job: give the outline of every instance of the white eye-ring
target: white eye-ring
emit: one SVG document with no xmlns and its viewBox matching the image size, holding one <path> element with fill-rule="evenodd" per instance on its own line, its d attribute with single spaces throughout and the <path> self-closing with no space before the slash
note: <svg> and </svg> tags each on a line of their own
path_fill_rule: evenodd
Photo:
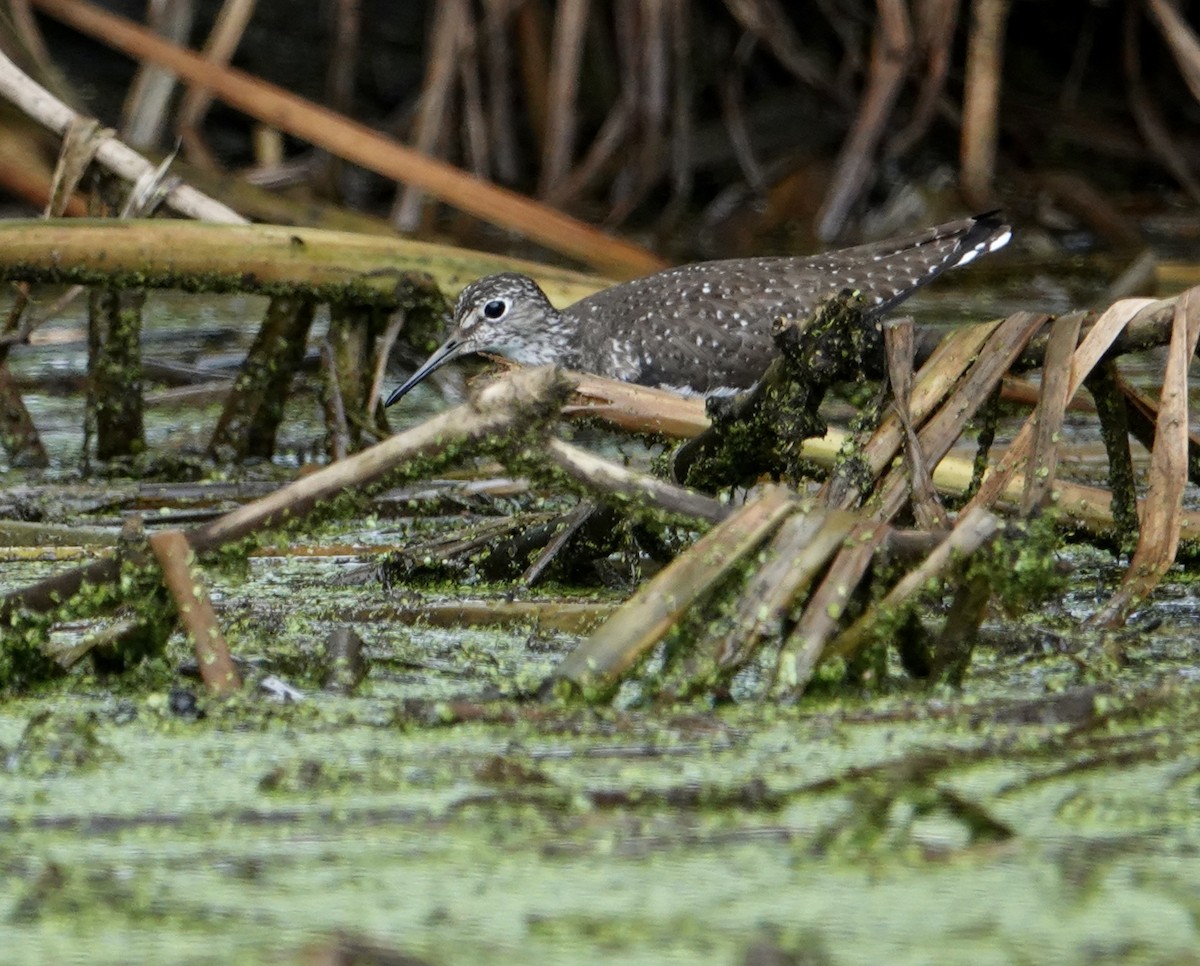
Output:
<svg viewBox="0 0 1200 966">
<path fill-rule="evenodd" d="M 507 301 L 500 299 L 494 299 L 489 301 L 483 306 L 482 313 L 488 320 L 497 320 L 505 315 L 509 307 Z"/>
</svg>

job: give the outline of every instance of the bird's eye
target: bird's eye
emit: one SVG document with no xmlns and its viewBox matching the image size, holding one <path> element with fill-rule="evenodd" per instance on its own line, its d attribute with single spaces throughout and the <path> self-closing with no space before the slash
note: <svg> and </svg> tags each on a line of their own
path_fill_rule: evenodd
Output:
<svg viewBox="0 0 1200 966">
<path fill-rule="evenodd" d="M 502 317 L 506 312 L 508 308 L 507 303 L 503 300 L 496 299 L 486 303 L 483 308 L 483 315 L 490 320 L 496 320 Z"/>
</svg>

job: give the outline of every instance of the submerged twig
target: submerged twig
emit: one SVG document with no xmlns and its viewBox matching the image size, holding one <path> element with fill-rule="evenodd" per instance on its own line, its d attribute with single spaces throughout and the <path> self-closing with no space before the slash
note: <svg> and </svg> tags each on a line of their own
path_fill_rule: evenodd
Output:
<svg viewBox="0 0 1200 966">
<path fill-rule="evenodd" d="M 343 626 L 333 629 L 326 640 L 325 655 L 325 677 L 323 688 L 328 692 L 346 695 L 352 694 L 366 677 L 369 667 L 363 651 L 363 640 L 352 627 Z"/>
<path fill-rule="evenodd" d="M 591 501 L 582 501 L 564 518 L 559 521 L 558 530 L 539 552 L 534 560 L 521 575 L 521 581 L 525 586 L 530 587 L 539 582 L 547 569 L 593 515 L 599 511 L 599 505 Z"/>
</svg>

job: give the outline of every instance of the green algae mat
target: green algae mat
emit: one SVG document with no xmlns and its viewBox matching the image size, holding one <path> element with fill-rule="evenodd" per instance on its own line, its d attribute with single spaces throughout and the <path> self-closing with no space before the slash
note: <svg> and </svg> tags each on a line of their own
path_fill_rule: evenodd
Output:
<svg viewBox="0 0 1200 966">
<path fill-rule="evenodd" d="M 0 864 L 4 871 L 0 931 L 4 962 L 309 962 L 346 942 L 374 952 L 337 961 L 460 963 L 953 963 L 1195 962 L 1200 940 L 1200 676 L 1196 667 L 1193 589 L 1173 584 L 1144 630 L 1087 640 L 1062 630 L 1079 599 L 988 636 L 963 691 L 908 688 L 859 695 L 816 695 L 794 708 L 753 705 L 638 707 L 633 694 L 614 709 L 540 703 L 505 696 L 545 674 L 576 640 L 570 635 L 529 627 L 454 629 L 403 625 L 386 617 L 398 598 L 377 585 L 339 586 L 335 577 L 350 564 L 325 560 L 257 559 L 247 573 L 219 578 L 216 594 L 253 681 L 275 674 L 302 693 L 297 700 L 254 689 L 229 702 L 193 701 L 200 688 L 179 671 L 189 651 L 178 637 L 165 657 L 116 677 L 81 669 L 35 694 L 0 704 Z M 318 657 L 328 630 L 347 617 L 366 643 L 371 672 L 352 698 L 322 692 Z M 1075 575 L 1099 600 L 1117 573 L 1096 553 Z M 47 565 L 4 565 L 0 590 L 24 582 Z"/>
</svg>

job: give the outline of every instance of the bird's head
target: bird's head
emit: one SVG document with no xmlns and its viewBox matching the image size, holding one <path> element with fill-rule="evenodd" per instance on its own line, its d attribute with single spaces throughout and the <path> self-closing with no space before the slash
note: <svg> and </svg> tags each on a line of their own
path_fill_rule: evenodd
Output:
<svg viewBox="0 0 1200 966">
<path fill-rule="evenodd" d="M 435 370 L 454 359 L 471 353 L 488 352 L 499 354 L 523 364 L 532 365 L 558 361 L 558 332 L 563 322 L 537 283 L 527 276 L 515 273 L 502 273 L 481 278 L 463 289 L 454 307 L 451 335 L 413 374 L 408 380 L 389 395 L 384 405 L 391 406 Z"/>
</svg>

